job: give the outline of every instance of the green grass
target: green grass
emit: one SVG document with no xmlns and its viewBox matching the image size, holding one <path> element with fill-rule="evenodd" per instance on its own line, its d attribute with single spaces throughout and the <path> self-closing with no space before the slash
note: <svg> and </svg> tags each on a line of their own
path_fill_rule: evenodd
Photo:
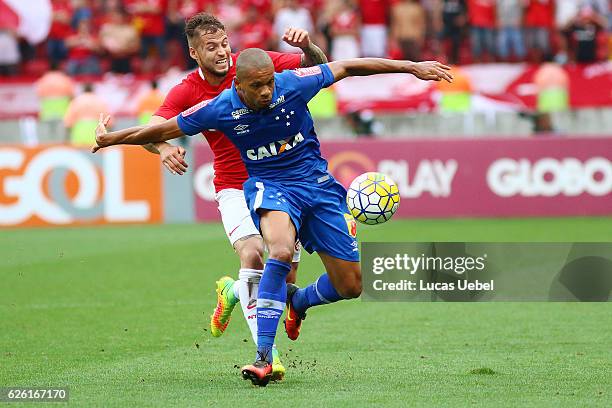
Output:
<svg viewBox="0 0 612 408">
<path fill-rule="evenodd" d="M 258 390 L 242 380 L 237 367 L 251 361 L 254 351 L 247 328 L 238 310 L 224 337 L 214 340 L 206 329 L 214 301 L 214 279 L 224 274 L 235 275 L 239 265 L 219 225 L 136 226 L 72 229 L 5 230 L 0 233 L 0 386 L 70 386 L 71 405 L 88 407 L 131 406 L 315 406 L 505 406 L 612 406 L 612 308 L 611 304 L 539 303 L 367 303 L 348 301 L 311 310 L 298 342 L 289 342 L 281 331 L 278 341 L 288 372 L 285 381 Z M 498 241 L 612 241 L 612 218 L 396 221 L 376 228 L 360 228 L 361 241 L 493 240 Z M 317 256 L 304 256 L 298 280 L 303 285 L 322 272 Z"/>
</svg>

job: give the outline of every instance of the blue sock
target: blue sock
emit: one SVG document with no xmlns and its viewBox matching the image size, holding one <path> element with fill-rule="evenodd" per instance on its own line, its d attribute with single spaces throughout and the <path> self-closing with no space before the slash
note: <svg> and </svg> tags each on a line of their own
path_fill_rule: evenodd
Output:
<svg viewBox="0 0 612 408">
<path fill-rule="evenodd" d="M 328 274 L 323 274 L 318 278 L 316 282 L 295 292 L 292 299 L 292 306 L 299 312 L 305 312 L 309 307 L 336 302 L 343 299 L 334 288 L 329 278 Z"/>
<path fill-rule="evenodd" d="M 258 338 L 257 347 L 258 355 L 257 359 L 264 359 L 272 363 L 272 349 L 277 329 L 278 323 L 285 307 L 286 297 L 286 284 L 285 280 L 291 268 L 291 264 L 268 258 L 259 285 L 258 291 L 257 310 L 257 332 Z"/>
</svg>

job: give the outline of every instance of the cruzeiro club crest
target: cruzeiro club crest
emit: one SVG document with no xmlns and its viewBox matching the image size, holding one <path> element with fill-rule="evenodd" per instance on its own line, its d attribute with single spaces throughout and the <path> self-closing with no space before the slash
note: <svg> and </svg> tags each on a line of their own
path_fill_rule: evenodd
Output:
<svg viewBox="0 0 612 408">
<path fill-rule="evenodd" d="M 347 224 L 348 232 L 351 237 L 356 238 L 357 232 L 357 225 L 356 221 L 352 215 L 344 213 L 344 217 Z"/>
</svg>

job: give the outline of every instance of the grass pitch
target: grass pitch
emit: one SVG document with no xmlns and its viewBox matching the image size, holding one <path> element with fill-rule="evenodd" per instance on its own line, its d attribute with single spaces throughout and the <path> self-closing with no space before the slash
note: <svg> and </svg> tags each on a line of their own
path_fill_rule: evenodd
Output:
<svg viewBox="0 0 612 408">
<path fill-rule="evenodd" d="M 71 229 L 3 230 L 0 234 L 0 386 L 70 386 L 70 405 L 90 407 L 131 406 L 314 406 L 488 406 L 612 406 L 612 305 L 563 303 L 363 303 L 357 300 L 311 309 L 298 342 L 289 342 L 281 328 L 277 341 L 288 371 L 285 381 L 258 390 L 240 378 L 239 367 L 251 361 L 255 352 L 245 323 L 238 309 L 224 337 L 212 339 L 207 324 L 215 303 L 214 280 L 224 274 L 236 275 L 238 264 L 219 224 L 211 225 L 141 226 Z M 518 241 L 612 241 L 612 218 L 394 221 L 384 226 L 360 229 L 361 241 L 445 240 Z M 297 283 L 308 284 L 323 271 L 317 256 L 304 256 Z"/>
</svg>

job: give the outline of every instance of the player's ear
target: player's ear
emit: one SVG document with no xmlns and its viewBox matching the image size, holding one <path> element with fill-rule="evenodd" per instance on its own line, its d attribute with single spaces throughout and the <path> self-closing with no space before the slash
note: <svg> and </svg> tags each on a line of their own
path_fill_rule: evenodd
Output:
<svg viewBox="0 0 612 408">
<path fill-rule="evenodd" d="M 195 50 L 192 46 L 189 46 L 189 53 L 190 57 L 199 63 L 197 54 Z"/>
</svg>

